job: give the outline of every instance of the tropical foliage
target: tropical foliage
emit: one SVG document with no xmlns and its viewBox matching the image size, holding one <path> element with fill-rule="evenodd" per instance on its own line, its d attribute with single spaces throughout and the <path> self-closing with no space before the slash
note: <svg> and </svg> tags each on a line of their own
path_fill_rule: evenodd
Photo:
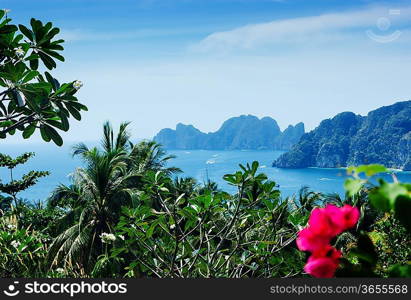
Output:
<svg viewBox="0 0 411 300">
<path fill-rule="evenodd" d="M 0 246 L 3 254 L 3 276 L 100 277 L 174 277 L 178 278 L 209 277 L 241 278 L 246 277 L 300 277 L 309 274 L 320 276 L 368 276 L 410 276 L 410 236 L 408 223 L 395 201 L 410 201 L 409 184 L 399 183 L 394 176 L 392 183 L 375 179 L 379 172 L 388 172 L 384 167 L 375 165 L 347 169 L 354 176 L 345 183 L 347 192 L 345 198 L 335 195 L 325 195 L 303 188 L 294 197 L 282 198 L 277 185 L 260 171 L 258 162 L 239 166 L 239 171 L 224 176 L 225 181 L 236 188 L 237 192 L 230 194 L 220 189 L 212 181 L 201 184 L 192 178 L 179 177 L 178 169 L 168 167 L 171 158 L 155 142 L 143 141 L 133 144 L 126 123 L 121 124 L 117 132 L 106 122 L 100 147 L 89 147 L 82 143 L 73 147 L 73 154 L 80 157 L 84 163 L 72 175 L 72 185 L 56 187 L 45 205 L 19 202 L 19 218 L 10 210 L 3 212 Z M 358 212 L 352 222 L 327 240 L 327 246 L 339 249 L 332 261 L 332 273 L 318 273 L 305 265 L 312 249 L 305 249 L 298 244 L 299 232 L 308 225 L 310 216 L 322 207 L 331 212 L 349 207 Z M 28 257 L 35 262 L 25 267 Z M 324 226 L 319 217 L 317 226 Z"/>
<path fill-rule="evenodd" d="M 14 135 L 17 131 L 21 131 L 23 138 L 27 139 L 32 136 L 35 131 L 39 130 L 44 141 L 48 142 L 52 141 L 58 145 L 62 145 L 63 141 L 57 130 L 65 131 L 69 129 L 69 118 L 81 119 L 81 111 L 87 110 L 86 106 L 80 103 L 74 95 L 83 84 L 78 80 L 62 84 L 47 71 L 42 73 L 43 66 L 49 70 L 55 69 L 57 65 L 55 60 L 64 61 L 64 57 L 60 54 L 64 49 L 62 45 L 64 40 L 56 38 L 60 30 L 50 22 L 44 24 L 39 20 L 31 19 L 29 28 L 21 24 L 17 26 L 11 23 L 6 10 L 0 10 L 0 139 L 4 139 L 8 135 Z"/>
<path fill-rule="evenodd" d="M 181 170 L 171 167 L 173 156 L 168 155 L 158 143 L 151 141 L 132 142 L 127 123 L 122 123 L 116 133 L 108 121 L 103 127 L 103 136 L 100 147 L 90 147 L 83 143 L 73 147 L 73 154 L 82 160 L 82 165 L 71 175 L 71 185 L 58 185 L 44 202 L 25 201 L 18 196 L 19 192 L 28 188 L 48 172 L 32 171 L 17 181 L 13 176 L 13 170 L 34 155 L 28 152 L 16 158 L 0 154 L 0 167 L 6 168 L 10 176 L 8 183 L 0 182 L 0 277 L 171 277 L 176 278 L 209 277 L 242 278 L 258 277 L 345 276 L 398 276 L 410 277 L 410 235 L 411 183 L 399 183 L 396 177 L 390 183 L 378 178 L 378 173 L 390 171 L 376 164 L 347 169 L 353 177 L 345 182 L 346 196 L 326 195 L 303 188 L 293 197 L 283 198 L 276 183 L 261 172 L 257 162 L 239 166 L 239 171 L 224 176 L 225 182 L 237 188 L 234 194 L 225 192 L 213 182 L 198 183 L 195 179 L 181 176 Z M 53 40 L 60 31 L 51 24 L 31 19 L 31 30 L 23 25 L 13 26 L 5 11 L 0 11 L 0 84 L 4 89 L 0 94 L 0 139 L 18 130 L 23 132 L 23 138 L 29 138 L 38 128 L 43 139 L 60 145 L 64 142 L 55 128 L 65 131 L 69 129 L 68 117 L 81 118 L 80 111 L 87 109 L 74 96 L 82 84 L 76 81 L 60 85 L 49 73 L 39 74 L 40 62 L 50 70 L 56 67 L 54 59 L 65 60 L 60 54 L 62 40 Z M 302 232 L 308 232 L 310 240 L 304 242 Z M 311 245 L 320 245 L 320 256 Z M 323 273 L 324 258 L 328 269 Z"/>
<path fill-rule="evenodd" d="M 62 185 L 56 188 L 49 200 L 49 207 L 60 208 L 66 212 L 61 225 L 65 230 L 57 236 L 50 248 L 49 259 L 51 264 L 73 267 L 75 265 L 81 270 L 91 270 L 97 257 L 103 253 L 105 246 L 101 238 L 102 234 L 114 232 L 115 226 L 119 220 L 122 207 L 134 207 L 138 198 L 139 187 L 142 187 L 144 174 L 161 170 L 166 174 L 171 174 L 179 170 L 175 168 L 166 168 L 165 163 L 173 156 L 166 156 L 164 151 L 156 143 L 144 141 L 134 144 L 130 142 L 127 130 L 128 123 L 121 124 L 116 136 L 110 123 L 105 123 L 103 129 L 102 149 L 95 147 L 89 148 L 84 144 L 76 145 L 73 150 L 73 155 L 80 156 L 84 163 L 84 167 L 76 170 L 72 177 L 72 185 L 68 186 Z"/>
</svg>

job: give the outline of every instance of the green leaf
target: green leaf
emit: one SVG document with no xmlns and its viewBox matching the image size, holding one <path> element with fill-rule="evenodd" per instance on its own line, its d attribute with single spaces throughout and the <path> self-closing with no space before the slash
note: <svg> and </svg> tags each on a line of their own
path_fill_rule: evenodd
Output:
<svg viewBox="0 0 411 300">
<path fill-rule="evenodd" d="M 63 145 L 63 141 L 61 137 L 55 129 L 47 125 L 44 125 L 44 129 L 47 134 L 53 141 L 56 145 L 61 146 Z"/>
<path fill-rule="evenodd" d="M 208 194 L 204 196 L 204 205 L 205 209 L 208 209 L 209 208 L 212 201 L 212 195 L 210 194 Z"/>
<path fill-rule="evenodd" d="M 0 34 L 7 34 L 15 32 L 18 30 L 17 26 L 13 25 L 5 25 L 1 27 L 0 28 Z"/>
<path fill-rule="evenodd" d="M 223 176 L 223 179 L 233 185 L 237 185 L 239 182 L 234 174 L 227 174 Z"/>
<path fill-rule="evenodd" d="M 0 122 L 0 127 L 8 127 L 14 124 L 13 123 L 13 122 L 9 120 L 8 121 L 4 121 Z"/>
<path fill-rule="evenodd" d="M 37 54 L 32 54 L 28 56 L 24 59 L 27 61 L 33 60 L 35 59 L 39 59 L 39 55 Z"/>
<path fill-rule="evenodd" d="M 410 278 L 411 276 L 411 265 L 403 265 L 395 264 L 389 271 L 390 277 L 399 278 Z"/>
<path fill-rule="evenodd" d="M 49 33 L 47 34 L 47 38 L 50 40 L 54 38 L 60 31 L 60 29 L 56 27 L 52 29 L 51 29 Z"/>
<path fill-rule="evenodd" d="M 72 116 L 77 120 L 79 121 L 81 120 L 81 116 L 77 109 L 75 108 L 71 105 L 67 103 L 66 106 L 66 107 L 69 111 Z"/>
<path fill-rule="evenodd" d="M 68 131 L 70 127 L 69 124 L 68 120 L 64 113 L 60 112 L 60 114 L 59 114 L 62 124 L 63 129 L 64 131 Z"/>
<path fill-rule="evenodd" d="M 72 86 L 71 85 L 66 83 L 63 83 L 60 87 L 55 93 L 57 95 L 59 95 L 65 92 L 65 90 L 66 92 L 68 88 Z"/>
<path fill-rule="evenodd" d="M 46 131 L 44 126 L 42 125 L 40 128 L 40 133 L 42 138 L 45 142 L 49 142 L 51 141 L 51 137 L 49 137 Z"/>
<path fill-rule="evenodd" d="M 42 89 L 46 91 L 48 95 L 51 91 L 52 87 L 50 83 L 46 82 L 39 82 L 37 83 L 33 83 L 26 85 L 29 87 L 36 89 Z"/>
<path fill-rule="evenodd" d="M 36 128 L 35 126 L 31 124 L 32 125 L 27 126 L 25 130 L 23 131 L 23 135 L 22 133 L 24 139 L 26 139 L 30 138 L 30 136 L 34 133 Z"/>
<path fill-rule="evenodd" d="M 289 215 L 288 217 L 288 221 L 294 226 L 296 227 L 300 226 L 304 226 L 307 224 L 308 218 L 310 216 L 302 214 L 298 212 L 299 213 L 294 213 Z"/>
<path fill-rule="evenodd" d="M 23 25 L 20 24 L 19 27 L 20 31 L 32 42 L 34 41 L 34 35 L 32 31 Z"/>
<path fill-rule="evenodd" d="M 255 173 L 258 169 L 259 165 L 258 161 L 253 161 L 252 164 L 252 171 Z"/>
<path fill-rule="evenodd" d="M 150 226 L 146 233 L 146 237 L 149 238 L 151 238 L 157 225 L 160 223 L 161 219 L 159 218 L 155 220 L 154 220 Z"/>
<path fill-rule="evenodd" d="M 407 230 L 411 233 L 411 197 L 409 196 L 403 195 L 399 195 L 396 199 L 394 209 L 395 213 L 395 217 L 405 226 Z"/>
<path fill-rule="evenodd" d="M 49 46 L 48 44 L 48 49 L 57 50 L 63 51 L 64 49 L 64 47 L 60 45 L 56 44 L 55 43 L 54 41 L 53 44 L 52 42 Z"/>
<path fill-rule="evenodd" d="M 39 65 L 39 60 L 37 59 L 31 59 L 30 62 L 30 68 L 34 70 L 37 70 Z"/>
<path fill-rule="evenodd" d="M 51 70 L 52 69 L 56 67 L 56 64 L 53 59 L 49 56 L 45 54 L 40 52 L 39 55 L 44 64 L 47 68 Z"/>
<path fill-rule="evenodd" d="M 26 97 L 26 102 L 27 104 L 30 108 L 31 109 L 39 114 L 43 113 L 37 102 L 38 101 L 38 97 L 33 98 L 30 96 L 31 97 Z"/>
<path fill-rule="evenodd" d="M 88 111 L 88 108 L 84 105 L 78 102 L 71 102 L 70 105 L 74 107 L 79 111 L 84 110 L 84 111 Z"/>
<path fill-rule="evenodd" d="M 395 183 L 388 183 L 381 180 L 380 182 L 380 186 L 375 188 L 369 193 L 369 197 L 372 205 L 376 208 L 384 212 L 388 212 L 394 208 L 396 198 L 400 195 L 407 195 L 408 193 L 407 189 L 403 186 L 399 184 Z"/>
<path fill-rule="evenodd" d="M 350 167 L 346 170 L 350 173 L 354 172 L 355 174 L 359 174 L 363 173 L 368 177 L 370 177 L 376 174 L 381 173 L 388 172 L 388 169 L 381 165 L 375 164 L 372 164 L 368 165 L 361 165 L 357 167 Z"/>
<path fill-rule="evenodd" d="M 30 22 L 31 25 L 35 36 L 36 40 L 40 40 L 41 38 L 41 34 L 42 22 L 33 18 L 32 18 Z"/>
<path fill-rule="evenodd" d="M 362 232 L 359 237 L 358 241 L 357 242 L 357 248 L 356 248 L 350 252 L 350 254 L 356 256 L 360 262 L 361 262 L 367 265 L 372 268 L 374 268 L 378 259 L 378 255 L 376 251 L 373 243 L 367 233 L 363 232 Z"/>
<path fill-rule="evenodd" d="M 53 86 L 53 90 L 56 91 L 60 88 L 60 86 L 58 82 L 55 78 L 53 78 L 49 72 L 45 72 L 45 76 L 46 76 L 48 82 Z"/>
<path fill-rule="evenodd" d="M 65 58 L 56 52 L 51 50 L 48 50 L 44 49 L 44 53 L 45 52 L 49 55 L 59 60 L 64 62 L 65 60 Z"/>
<path fill-rule="evenodd" d="M 22 83 L 26 83 L 33 79 L 34 78 L 39 75 L 39 72 L 34 70 L 32 70 L 28 72 L 24 77 L 22 81 Z"/>
<path fill-rule="evenodd" d="M 358 193 L 364 185 L 365 184 L 365 180 L 357 179 L 352 179 L 350 178 L 346 180 L 344 184 L 344 187 L 350 197 L 352 197 L 358 194 Z"/>
<path fill-rule="evenodd" d="M 66 131 L 67 131 L 68 128 L 62 123 L 52 119 L 48 119 L 47 118 L 46 123 L 61 130 Z"/>
</svg>

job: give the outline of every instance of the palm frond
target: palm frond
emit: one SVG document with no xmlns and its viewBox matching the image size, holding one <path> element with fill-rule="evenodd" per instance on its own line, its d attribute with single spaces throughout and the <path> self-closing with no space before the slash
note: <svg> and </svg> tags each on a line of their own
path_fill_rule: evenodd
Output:
<svg viewBox="0 0 411 300">
<path fill-rule="evenodd" d="M 129 140 L 130 140 L 130 134 L 127 130 L 127 126 L 131 123 L 129 122 L 124 122 L 120 124 L 120 126 L 119 131 L 116 138 L 115 147 L 116 150 L 126 150 L 127 145 Z"/>
<path fill-rule="evenodd" d="M 113 129 L 110 122 L 108 121 L 106 121 L 103 126 L 103 138 L 101 142 L 102 146 L 106 153 L 107 152 L 111 152 L 113 149 L 114 140 L 114 136 Z"/>
<path fill-rule="evenodd" d="M 83 143 L 78 143 L 72 147 L 72 155 L 75 156 L 81 155 L 87 152 L 89 152 L 89 148 Z"/>
</svg>

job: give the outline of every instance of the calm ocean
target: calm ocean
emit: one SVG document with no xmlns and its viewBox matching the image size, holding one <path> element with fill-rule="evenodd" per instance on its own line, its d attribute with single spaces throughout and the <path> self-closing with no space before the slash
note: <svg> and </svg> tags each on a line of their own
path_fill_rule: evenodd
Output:
<svg viewBox="0 0 411 300">
<path fill-rule="evenodd" d="M 328 193 L 336 192 L 343 195 L 343 183 L 346 177 L 344 169 L 321 169 L 317 168 L 299 169 L 279 169 L 271 167 L 272 161 L 282 153 L 278 151 L 214 151 L 198 150 L 184 151 L 168 151 L 178 157 L 169 164 L 181 168 L 184 172 L 183 176 L 190 176 L 195 178 L 200 182 L 204 182 L 208 178 L 218 183 L 219 187 L 231 192 L 236 190 L 222 179 L 225 174 L 234 172 L 239 169 L 238 164 L 250 163 L 255 160 L 260 162 L 260 172 L 264 173 L 278 184 L 284 196 L 288 196 L 298 192 L 302 186 L 308 186 L 313 190 Z M 1 145 L 0 152 L 15 156 L 26 151 L 31 151 L 37 154 L 25 165 L 15 170 L 15 178 L 30 170 L 46 170 L 51 172 L 50 176 L 40 180 L 38 184 L 20 195 L 21 197 L 31 200 L 44 200 L 59 183 L 69 184 L 69 174 L 82 164 L 77 158 L 72 158 L 70 154 L 71 145 L 67 145 L 60 148 L 50 144 L 33 145 Z M 411 172 L 401 172 L 397 174 L 400 180 L 411 182 Z M 8 182 L 8 170 L 0 167 L 0 180 Z"/>
</svg>

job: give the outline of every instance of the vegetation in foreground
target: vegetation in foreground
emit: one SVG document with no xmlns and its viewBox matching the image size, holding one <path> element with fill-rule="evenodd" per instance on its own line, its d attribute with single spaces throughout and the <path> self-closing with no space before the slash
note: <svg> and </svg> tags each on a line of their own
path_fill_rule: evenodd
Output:
<svg viewBox="0 0 411 300">
<path fill-rule="evenodd" d="M 282 199 L 278 186 L 259 170 L 257 161 L 243 166 L 236 173 L 224 175 L 224 180 L 237 188 L 237 193 L 231 195 L 221 190 L 213 183 L 198 184 L 195 179 L 179 177 L 179 169 L 166 167 L 171 159 L 157 143 L 145 141 L 135 144 L 131 143 L 126 124 L 121 124 L 117 135 L 106 122 L 101 148 L 88 148 L 84 143 L 74 147 L 73 154 L 83 158 L 84 167 L 76 170 L 70 186 L 58 186 L 44 204 L 31 204 L 20 201 L 14 202 L 10 196 L 1 199 L 0 236 L 0 276 L 7 277 L 225 277 L 233 278 L 252 277 L 298 277 L 311 275 L 319 277 L 342 276 L 410 276 L 410 233 L 409 214 L 411 185 L 397 182 L 389 183 L 380 179 L 376 185 L 361 174 L 374 178 L 377 173 L 387 171 L 384 167 L 375 165 L 352 168 L 353 178 L 346 182 L 346 197 L 342 199 L 336 195 L 325 195 L 303 189 L 294 197 Z M 333 262 L 332 272 L 314 271 L 305 265 L 311 249 L 301 247 L 296 240 L 315 222 L 324 228 L 331 228 L 327 219 L 315 217 L 321 206 L 324 210 L 349 208 L 357 212 L 350 224 L 329 237 L 326 245 L 338 249 L 339 254 Z M 314 238 L 320 238 L 322 234 L 318 233 Z M 19 182 L 13 181 L 6 186 Z"/>
<path fill-rule="evenodd" d="M 348 169 L 354 178 L 346 181 L 346 197 L 316 193 L 304 188 L 294 197 L 282 199 L 278 186 L 259 170 L 258 162 L 240 166 L 240 171 L 223 176 L 226 181 L 237 188 L 235 195 L 221 191 L 213 181 L 200 184 L 194 179 L 179 176 L 180 170 L 168 167 L 168 163 L 173 157 L 167 155 L 157 143 L 146 140 L 135 145 L 131 142 L 126 123 L 122 124 L 116 134 L 110 124 L 105 123 L 101 148 L 79 144 L 72 151 L 84 161 L 84 167 L 77 169 L 69 186 L 59 185 L 45 202 L 33 203 L 22 201 L 17 194 L 36 183 L 38 178 L 47 176 L 47 172 L 33 171 L 19 179 L 13 177 L 13 168 L 24 163 L 34 154 L 28 152 L 16 158 L 0 155 L 0 166 L 10 169 L 10 180 L 0 183 L 0 277 L 221 277 L 232 278 L 255 277 L 298 277 L 310 275 L 324 277 L 334 276 L 403 276 L 410 277 L 410 218 L 411 184 L 379 180 L 375 183 L 374 177 L 387 169 L 379 165 L 364 166 Z M 40 61 L 49 71 L 57 66 L 54 59 L 65 60 L 60 54 L 63 41 L 53 39 L 60 31 L 51 24 L 31 19 L 31 30 L 23 25 L 11 25 L 6 11 L 0 11 L 0 86 L 4 88 L 0 93 L 0 139 L 21 131 L 23 138 L 30 138 L 37 129 L 44 141 L 61 145 L 63 141 L 57 130 L 68 131 L 70 117 L 80 120 L 80 112 L 87 109 L 74 96 L 83 84 L 79 81 L 61 84 L 46 71 L 43 76 L 38 70 Z M 316 259 L 318 254 L 303 246 L 304 229 L 319 226 L 332 226 L 340 224 L 329 211 L 349 211 L 350 226 L 343 226 L 328 236 L 319 249 L 327 249 L 313 265 L 309 254 L 299 250 L 310 250 Z M 314 229 L 313 239 L 322 238 Z M 325 217 L 318 218 L 319 213 L 326 211 Z"/>
</svg>

